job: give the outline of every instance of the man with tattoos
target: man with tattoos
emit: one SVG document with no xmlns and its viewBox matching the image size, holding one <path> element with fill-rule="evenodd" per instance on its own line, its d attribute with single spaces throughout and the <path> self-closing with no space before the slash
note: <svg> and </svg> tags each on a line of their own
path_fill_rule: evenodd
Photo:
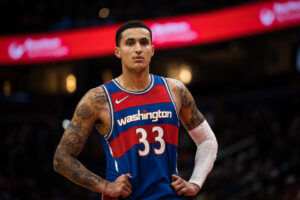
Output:
<svg viewBox="0 0 300 200">
<path fill-rule="evenodd" d="M 104 199 L 149 199 L 153 200 L 170 199 L 183 199 L 183 196 L 195 196 L 201 188 L 216 159 L 217 147 L 217 142 L 213 132 L 203 116 L 196 107 L 193 97 L 186 87 L 179 81 L 173 79 L 156 76 L 149 73 L 149 65 L 155 49 L 152 44 L 152 32 L 146 25 L 139 21 L 130 21 L 119 28 L 116 34 L 116 42 L 115 55 L 121 60 L 122 74 L 109 82 L 88 91 L 78 104 L 70 124 L 66 129 L 56 150 L 53 163 L 54 170 L 63 175 L 78 185 L 102 194 Z M 76 159 L 84 146 L 93 126 L 98 130 L 106 156 L 106 179 L 100 177 L 87 169 L 84 165 Z M 177 175 L 177 154 L 179 118 L 197 146 L 194 169 L 189 182 Z"/>
</svg>

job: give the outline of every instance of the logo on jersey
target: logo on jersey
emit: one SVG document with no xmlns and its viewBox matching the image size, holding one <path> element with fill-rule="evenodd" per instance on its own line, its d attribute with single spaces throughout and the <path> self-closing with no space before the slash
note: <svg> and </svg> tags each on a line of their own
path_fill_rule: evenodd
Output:
<svg viewBox="0 0 300 200">
<path fill-rule="evenodd" d="M 122 100 L 117 100 L 116 98 L 116 102 L 115 100 L 116 104 L 119 104 L 123 101 L 129 97 L 130 96 L 127 96 L 121 99 Z"/>
<path fill-rule="evenodd" d="M 117 120 L 119 126 L 122 126 L 135 121 L 144 120 L 152 120 L 152 122 L 156 122 L 161 118 L 172 118 L 172 112 L 170 111 L 162 111 L 160 110 L 152 112 L 141 113 L 139 109 L 137 113 L 138 114 L 129 115 L 123 118 Z"/>
</svg>

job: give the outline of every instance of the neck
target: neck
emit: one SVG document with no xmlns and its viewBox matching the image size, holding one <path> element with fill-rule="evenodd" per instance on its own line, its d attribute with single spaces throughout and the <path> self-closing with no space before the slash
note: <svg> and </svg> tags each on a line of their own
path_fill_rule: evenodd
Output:
<svg viewBox="0 0 300 200">
<path fill-rule="evenodd" d="M 117 80 L 122 87 L 128 90 L 135 91 L 139 91 L 147 88 L 150 83 L 150 80 L 149 71 L 144 70 L 146 71 L 140 72 L 135 72 L 123 71 L 122 75 L 120 75 L 117 79 Z"/>
</svg>

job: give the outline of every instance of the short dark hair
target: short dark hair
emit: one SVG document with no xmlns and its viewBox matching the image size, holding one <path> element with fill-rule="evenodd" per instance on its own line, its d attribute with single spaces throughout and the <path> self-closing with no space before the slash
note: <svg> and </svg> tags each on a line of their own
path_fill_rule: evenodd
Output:
<svg viewBox="0 0 300 200">
<path fill-rule="evenodd" d="M 150 33 L 150 38 L 152 43 L 152 33 L 151 29 L 142 22 L 138 20 L 131 20 L 133 21 L 129 21 L 123 25 L 118 29 L 116 33 L 116 37 L 115 38 L 117 47 L 119 47 L 121 38 L 122 36 L 122 32 L 128 29 L 133 28 L 143 28 L 147 29 Z"/>
</svg>

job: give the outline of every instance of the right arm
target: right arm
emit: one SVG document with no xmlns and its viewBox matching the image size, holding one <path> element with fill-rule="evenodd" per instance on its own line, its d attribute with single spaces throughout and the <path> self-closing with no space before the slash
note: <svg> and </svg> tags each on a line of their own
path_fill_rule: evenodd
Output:
<svg viewBox="0 0 300 200">
<path fill-rule="evenodd" d="M 108 196 L 115 197 L 121 196 L 125 197 L 131 195 L 131 186 L 126 175 L 121 176 L 114 182 L 105 181 L 104 179 L 88 170 L 77 158 L 77 157 L 83 148 L 96 121 L 106 121 L 101 119 L 101 116 L 105 116 L 105 114 L 101 112 L 108 106 L 106 96 L 102 88 L 98 87 L 89 91 L 78 104 L 72 119 L 69 125 L 66 129 L 58 145 L 54 155 L 53 166 L 55 171 L 61 174 L 73 182 L 88 189 Z"/>
<path fill-rule="evenodd" d="M 204 117 L 198 109 L 196 105 L 193 97 L 188 89 L 179 81 L 172 79 L 167 79 L 174 97 L 177 108 L 179 112 L 179 116 L 182 123 L 191 137 L 195 143 L 197 147 L 195 158 L 195 163 L 192 176 L 188 182 L 176 175 L 172 175 L 172 186 L 175 192 L 179 195 L 193 196 L 197 194 L 201 188 L 208 174 L 211 170 L 213 166 L 215 160 L 218 147 L 217 141 L 214 134 L 211 129 Z"/>
</svg>

